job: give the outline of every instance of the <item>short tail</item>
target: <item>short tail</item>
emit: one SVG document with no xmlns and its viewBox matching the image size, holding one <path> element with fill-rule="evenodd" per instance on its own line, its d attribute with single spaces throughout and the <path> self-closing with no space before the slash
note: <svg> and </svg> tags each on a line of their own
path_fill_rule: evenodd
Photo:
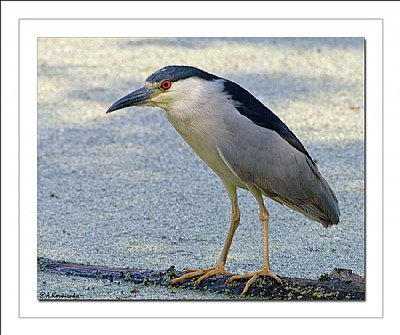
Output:
<svg viewBox="0 0 400 335">
<path fill-rule="evenodd" d="M 339 204 L 337 198 L 335 194 L 325 179 L 320 175 L 321 189 L 318 195 L 305 204 L 300 206 L 303 210 L 303 214 L 304 214 L 312 219 L 321 223 L 324 227 L 328 228 L 339 223 L 340 219 L 340 213 Z"/>
</svg>

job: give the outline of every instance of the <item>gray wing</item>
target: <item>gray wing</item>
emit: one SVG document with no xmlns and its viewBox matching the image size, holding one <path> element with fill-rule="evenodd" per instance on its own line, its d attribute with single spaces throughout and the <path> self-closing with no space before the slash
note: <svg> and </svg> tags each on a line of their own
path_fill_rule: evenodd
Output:
<svg viewBox="0 0 400 335">
<path fill-rule="evenodd" d="M 336 196 L 313 162 L 303 153 L 299 151 L 273 130 L 258 126 L 245 117 L 237 113 L 227 113 L 224 118 L 224 122 L 231 136 L 230 141 L 225 141 L 217 146 L 225 161 L 240 179 L 246 184 L 254 185 L 261 190 L 263 194 L 278 202 L 283 204 L 321 223 L 326 227 L 338 223 L 340 213 Z"/>
</svg>

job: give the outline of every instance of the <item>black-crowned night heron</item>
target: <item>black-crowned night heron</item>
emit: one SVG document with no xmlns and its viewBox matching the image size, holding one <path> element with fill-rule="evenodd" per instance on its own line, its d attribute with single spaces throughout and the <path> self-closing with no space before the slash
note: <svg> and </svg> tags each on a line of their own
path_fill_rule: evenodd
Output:
<svg viewBox="0 0 400 335">
<path fill-rule="evenodd" d="M 301 213 L 327 227 L 338 223 L 340 215 L 337 198 L 325 179 L 321 175 L 312 159 L 302 144 L 290 129 L 269 109 L 250 93 L 237 84 L 194 67 L 186 66 L 167 66 L 157 71 L 146 79 L 143 87 L 129 94 L 116 102 L 108 109 L 107 113 L 131 106 L 149 106 L 160 107 L 165 111 L 170 122 L 181 136 L 221 179 L 225 187 L 232 205 L 231 223 L 225 243 L 216 265 L 205 269 L 188 269 L 188 273 L 170 282 L 174 284 L 186 278 L 201 276 L 195 283 L 199 284 L 206 278 L 227 273 L 225 265 L 233 237 L 240 221 L 240 214 L 236 189 L 240 188 L 250 191 L 259 204 L 259 217 L 262 228 L 264 256 L 262 268 L 257 271 L 230 277 L 229 282 L 242 278 L 250 278 L 241 295 L 246 294 L 252 283 L 260 276 L 270 276 L 280 283 L 280 279 L 271 271 L 268 250 L 268 226 L 269 214 L 264 204 L 263 195 L 268 197 Z"/>
</svg>

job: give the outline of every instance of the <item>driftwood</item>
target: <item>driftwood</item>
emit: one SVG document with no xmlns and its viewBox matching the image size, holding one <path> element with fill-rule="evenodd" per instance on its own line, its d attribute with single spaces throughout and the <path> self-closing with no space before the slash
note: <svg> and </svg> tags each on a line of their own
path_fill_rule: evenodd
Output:
<svg viewBox="0 0 400 335">
<path fill-rule="evenodd" d="M 350 270 L 342 269 L 335 269 L 329 274 L 323 274 L 318 280 L 312 279 L 281 277 L 282 285 L 267 277 L 259 278 L 250 288 L 246 298 L 269 300 L 365 300 L 365 280 Z M 37 258 L 38 271 L 45 271 L 70 276 L 75 276 L 105 280 L 112 282 L 129 282 L 139 285 L 151 285 L 170 286 L 169 280 L 181 276 L 184 272 L 177 271 L 173 265 L 165 271 L 156 271 L 125 268 L 113 268 L 105 266 L 87 265 L 58 261 L 42 258 Z M 187 279 L 173 286 L 185 289 L 202 290 L 224 294 L 231 300 L 239 297 L 246 283 L 246 279 L 240 280 L 227 284 L 225 283 L 229 275 L 207 278 L 198 286 L 194 286 L 195 279 Z"/>
</svg>

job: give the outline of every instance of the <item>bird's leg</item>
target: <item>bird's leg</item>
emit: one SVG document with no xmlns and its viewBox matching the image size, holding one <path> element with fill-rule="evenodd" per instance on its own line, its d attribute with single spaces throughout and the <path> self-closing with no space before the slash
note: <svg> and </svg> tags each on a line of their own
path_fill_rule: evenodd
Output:
<svg viewBox="0 0 400 335">
<path fill-rule="evenodd" d="M 203 269 L 186 269 L 187 273 L 182 276 L 177 278 L 170 281 L 170 284 L 174 284 L 188 278 L 194 278 L 192 277 L 202 276 L 195 281 L 195 285 L 199 285 L 204 279 L 214 276 L 224 274 L 231 274 L 225 269 L 225 265 L 231 244 L 236 230 L 239 225 L 240 221 L 240 211 L 238 205 L 238 201 L 236 192 L 236 188 L 232 187 L 229 185 L 225 185 L 230 199 L 232 204 L 232 209 L 230 225 L 226 239 L 218 260 L 216 265 L 214 267 Z"/>
<path fill-rule="evenodd" d="M 264 276 L 269 276 L 276 280 L 280 285 L 283 282 L 271 271 L 269 258 L 268 243 L 268 228 L 269 214 L 263 202 L 261 192 L 256 197 L 260 207 L 260 212 L 259 216 L 262 228 L 263 242 L 264 255 L 262 268 L 260 270 L 241 275 L 238 275 L 230 277 L 227 282 L 231 282 L 238 279 L 246 278 L 250 278 L 246 284 L 245 288 L 242 292 L 241 297 L 244 297 L 247 293 L 250 287 L 259 277 Z"/>
</svg>

